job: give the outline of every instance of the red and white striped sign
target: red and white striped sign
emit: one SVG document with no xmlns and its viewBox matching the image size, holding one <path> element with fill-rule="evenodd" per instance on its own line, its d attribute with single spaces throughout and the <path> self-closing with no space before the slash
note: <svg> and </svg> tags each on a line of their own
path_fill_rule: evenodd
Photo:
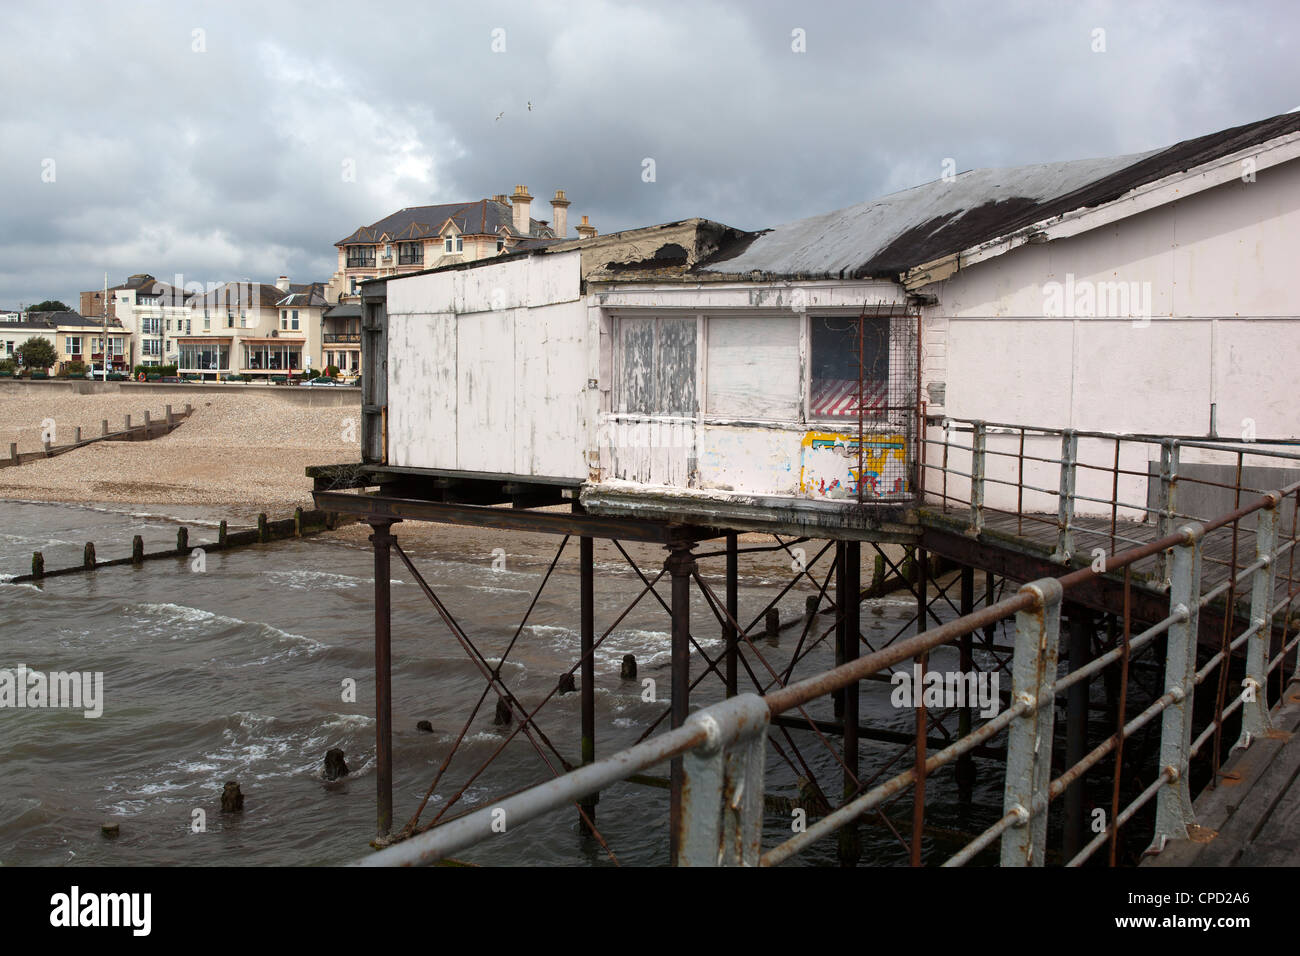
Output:
<svg viewBox="0 0 1300 956">
<path fill-rule="evenodd" d="M 857 416 L 859 382 L 855 379 L 843 380 L 822 379 L 814 382 L 811 395 L 810 417 L 822 417 Z M 887 383 L 879 381 L 867 381 L 862 383 L 862 391 L 864 411 L 869 415 L 883 413 L 887 404 Z"/>
</svg>

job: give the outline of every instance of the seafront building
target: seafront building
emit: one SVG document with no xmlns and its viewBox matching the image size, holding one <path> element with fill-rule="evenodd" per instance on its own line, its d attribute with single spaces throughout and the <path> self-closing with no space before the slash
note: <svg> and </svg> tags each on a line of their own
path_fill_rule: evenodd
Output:
<svg viewBox="0 0 1300 956">
<path fill-rule="evenodd" d="M 56 362 L 50 371 L 56 374 L 65 371 L 68 365 L 79 361 L 89 367 L 103 362 L 102 343 L 103 332 L 102 317 L 86 317 L 71 311 L 29 313 L 20 321 L 0 320 L 0 358 L 16 359 L 15 352 L 24 342 L 33 337 L 45 338 L 55 348 Z M 110 371 L 122 371 L 126 369 L 126 355 L 129 348 L 130 334 L 115 318 L 108 322 Z"/>
<path fill-rule="evenodd" d="M 569 201 L 563 189 L 557 189 L 550 202 L 553 218 L 549 221 L 531 218 L 533 197 L 525 185 L 517 185 L 512 195 L 499 194 L 476 201 L 404 208 L 356 231 L 335 243 L 339 268 L 329 282 L 328 297 L 333 302 L 356 295 L 358 283 L 372 278 L 406 274 L 446 265 L 465 263 L 537 247 L 566 238 Z M 578 235 L 596 235 L 596 230 L 584 218 Z"/>
<path fill-rule="evenodd" d="M 654 738 L 608 762 L 510 797 L 520 808 L 578 804 L 583 825 L 595 833 L 597 780 L 623 779 L 670 758 L 669 844 L 678 863 L 778 863 L 898 793 L 914 787 L 911 864 L 924 863 L 927 756 L 956 763 L 956 789 L 969 804 L 977 771 L 959 755 L 1005 731 L 1003 798 L 984 831 L 947 863 L 968 862 L 999 840 L 1003 865 L 1043 865 L 1051 822 L 1067 837 L 1063 860 L 1080 863 L 1106 843 L 1089 829 L 1086 775 L 1109 788 L 1111 770 L 1094 759 L 1115 736 L 1089 719 L 1092 680 L 1120 712 L 1160 717 L 1147 731 L 1119 721 L 1148 753 L 1126 810 L 1111 812 L 1132 857 L 1187 849 L 1197 820 L 1212 837 L 1223 820 L 1192 806 L 1194 780 L 1217 780 L 1220 753 L 1202 745 L 1224 730 L 1224 751 L 1260 747 L 1271 733 L 1270 693 L 1284 719 L 1297 570 L 1285 560 L 1296 544 L 1300 419 L 1291 384 L 1300 343 L 1300 291 L 1286 280 L 1300 251 L 1300 113 L 1289 113 L 1130 155 L 969 172 L 757 232 L 698 218 L 547 246 L 362 284 L 362 461 L 311 467 L 316 507 L 355 515 L 373 527 L 377 831 L 386 842 L 407 808 L 393 805 L 391 557 L 418 579 L 419 566 L 395 544 L 410 520 L 566 536 L 579 536 L 579 631 L 571 646 L 581 701 L 561 718 L 579 721 L 585 764 L 597 756 L 597 685 L 614 677 L 596 666 L 595 538 L 656 542 L 667 549 L 670 701 L 659 709 L 679 741 L 654 752 Z M 871 724 L 859 683 L 944 647 L 962 670 L 1011 675 L 1011 706 L 977 731 L 967 710 L 955 736 L 942 725 L 962 704 L 925 709 Z M 793 579 L 760 614 L 739 611 L 740 532 L 767 532 L 792 558 Z M 377 862 L 431 862 L 496 836 L 486 808 L 391 846 Z M 917 613 L 894 633 L 862 628 L 862 543 L 876 550 L 878 584 L 911 590 Z M 841 806 L 765 853 L 765 792 Z M 753 639 L 765 618 L 775 646 L 782 596 L 806 577 L 801 636 L 782 675 Z M 900 745 L 914 765 L 863 796 L 859 744 Z M 805 728 L 837 759 L 821 762 L 841 779 L 825 785 L 787 755 Z M 523 707 L 496 669 L 484 679 L 503 713 L 529 723 L 544 704 Z M 716 657 L 692 661 L 700 606 L 724 639 Z M 425 596 L 475 662 L 484 655 L 423 579 Z M 1136 640 L 1156 670 L 1151 687 L 1127 679 Z M 839 830 L 839 862 L 859 861 L 862 835 L 854 824 Z M 832 639 L 835 651 L 810 681 L 803 647 Z M 784 766 L 766 753 L 769 726 L 782 731 Z M 1226 862 L 1243 854 L 1237 839 L 1219 843 Z M 911 566 L 887 555 L 884 545 L 910 548 Z M 1244 669 L 1230 674 L 1228 647 L 1241 648 Z M 1060 695 L 1065 697 L 1064 741 L 1055 742 Z M 739 695 L 747 675 L 764 700 Z M 789 546 L 829 538 L 818 553 Z"/>
<path fill-rule="evenodd" d="M 366 431 L 386 443 L 366 453 L 392 466 L 584 481 L 583 503 L 612 513 L 656 507 L 746 514 L 761 525 L 770 501 L 813 522 L 824 520 L 823 502 L 910 500 L 917 490 L 919 442 L 975 420 L 1101 431 L 1295 440 L 1300 434 L 1300 412 L 1286 389 L 1300 345 L 1300 297 L 1278 280 L 1300 253 L 1300 114 L 1286 114 L 1140 154 L 967 172 L 850 207 L 750 233 L 701 218 L 529 249 L 501 258 L 368 284 L 362 299 L 404 303 L 379 312 L 388 354 L 385 427 Z M 1122 464 L 1142 477 L 1119 476 L 1125 500 L 1145 500 L 1148 461 Z M 1108 501 L 1111 475 L 1080 476 L 1079 494 Z M 1016 507 L 1015 492 L 990 482 L 986 503 Z M 430 364 L 392 360 L 408 355 L 430 355 Z M 366 399 L 371 419 L 383 404 Z"/>
<path fill-rule="evenodd" d="M 282 274 L 273 285 L 246 281 L 227 283 L 205 294 L 192 296 L 186 304 L 190 315 L 185 334 L 176 339 L 178 373 L 198 375 L 207 380 L 218 380 L 234 374 L 253 381 L 277 381 L 320 364 L 320 314 L 327 306 L 322 282 L 294 284 Z"/>
</svg>

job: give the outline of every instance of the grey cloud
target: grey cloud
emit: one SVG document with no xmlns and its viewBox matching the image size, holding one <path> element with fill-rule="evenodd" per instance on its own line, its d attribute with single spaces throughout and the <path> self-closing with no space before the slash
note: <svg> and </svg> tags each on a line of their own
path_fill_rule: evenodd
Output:
<svg viewBox="0 0 1300 956">
<path fill-rule="evenodd" d="M 586 213 L 603 232 L 701 214 L 747 229 L 768 226 L 935 179 L 949 156 L 962 169 L 1135 152 L 1287 110 L 1300 100 L 1292 79 L 1297 14 L 1282 2 L 1234 6 L 1199 0 L 1179 4 L 1077 3 L 908 3 L 665 2 L 639 5 L 575 2 L 387 7 L 383 16 L 349 3 L 33 4 L 8 9 L 0 50 L 7 68 L 0 118 L 0 307 L 52 297 L 75 301 L 76 292 L 139 270 L 210 281 L 232 278 L 328 278 L 335 268 L 334 240 L 402 206 L 477 198 L 527 183 L 547 219 L 552 189 L 567 188 L 571 222 Z M 41 182 L 42 159 L 57 161 L 57 181 Z M 1106 53 L 1090 50 L 1095 28 L 1106 30 Z M 640 179 L 646 157 L 656 160 L 656 183 Z M 492 53 L 493 29 L 504 29 L 506 52 Z M 806 53 L 790 49 L 795 29 L 805 31 Z M 194 53 L 194 30 L 201 30 L 206 52 Z"/>
</svg>

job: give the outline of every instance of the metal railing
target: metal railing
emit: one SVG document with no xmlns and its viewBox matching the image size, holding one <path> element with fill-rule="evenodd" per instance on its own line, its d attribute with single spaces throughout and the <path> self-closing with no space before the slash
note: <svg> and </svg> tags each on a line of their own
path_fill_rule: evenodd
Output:
<svg viewBox="0 0 1300 956">
<path fill-rule="evenodd" d="M 922 791 L 925 779 L 996 737 L 1007 735 L 1002 815 L 943 863 L 962 866 L 998 843 L 1002 865 L 1044 865 L 1047 854 L 1048 813 L 1053 802 L 1108 756 L 1114 761 L 1115 783 L 1106 825 L 1066 863 L 1079 866 L 1108 844 L 1113 866 L 1120 829 L 1155 800 L 1150 851 L 1159 852 L 1167 840 L 1187 837 L 1193 818 L 1190 765 L 1213 743 L 1213 779 L 1217 778 L 1224 722 L 1240 710 L 1241 729 L 1235 746 L 1248 746 L 1270 729 L 1269 686 L 1300 680 L 1300 653 L 1289 677 L 1284 664 L 1298 643 L 1290 608 L 1300 594 L 1295 584 L 1296 513 L 1300 513 L 1300 481 L 1207 521 L 1181 524 L 1159 537 L 1059 577 L 1025 583 L 1014 595 L 805 680 L 765 694 L 740 694 L 691 714 L 681 727 L 416 835 L 362 860 L 363 865 L 426 865 L 448 857 L 673 758 L 683 760 L 682 806 L 675 841 L 679 865 L 777 865 L 908 790 Z M 913 768 L 875 785 L 777 845 L 762 849 L 767 730 L 775 718 L 888 669 L 1011 617 L 1015 623 L 1009 705 L 938 752 L 926 755 L 918 720 L 917 760 Z M 1110 650 L 1057 676 L 1062 602 L 1098 575 L 1124 574 L 1123 635 Z M 1053 778 L 1053 743 L 1056 697 L 1108 667 L 1119 668 L 1120 690 L 1115 732 Z M 1128 604 L 1133 564 L 1169 552 L 1168 615 L 1134 635 Z M 1235 557 L 1227 578 L 1215 586 L 1202 589 L 1203 546 L 1208 534 L 1231 529 L 1235 538 L 1247 516 L 1255 521 L 1253 559 L 1238 569 Z M 1158 718 L 1160 735 L 1157 771 L 1143 790 L 1122 806 L 1119 783 L 1125 742 Z M 1133 717 L 1127 714 L 1129 663 L 1162 637 L 1165 643 L 1162 692 Z M 1216 607 L 1223 618 L 1222 645 L 1198 670 L 1196 665 L 1202 613 Z M 1214 677 L 1214 718 L 1194 736 L 1193 699 L 1208 690 Z M 1226 694 L 1228 663 L 1234 652 L 1244 652 L 1245 676 L 1240 695 Z M 1290 535 L 1279 535 L 1279 517 L 1285 505 L 1293 513 Z M 1275 576 L 1286 562 L 1286 593 L 1278 599 Z M 1238 620 L 1238 595 L 1250 594 L 1248 616 Z"/>
<path fill-rule="evenodd" d="M 1077 553 L 1079 534 L 1105 539 L 1111 553 L 1121 544 L 1142 544 L 1151 534 L 1135 535 L 1135 524 L 1148 524 L 1158 536 L 1168 536 L 1181 521 L 1205 521 L 1267 490 L 1245 481 L 1252 470 L 1268 466 L 1295 469 L 1295 477 L 1300 477 L 1300 451 L 1282 450 L 1295 442 L 1232 441 L 1125 434 L 1032 426 L 978 420 L 931 417 L 921 443 L 922 503 L 939 504 L 942 514 L 965 509 L 970 534 L 979 535 L 994 521 L 1001 530 L 1021 536 L 1053 538 L 1053 560 L 1068 564 Z M 1164 560 L 1157 555 L 1157 572 L 1166 586 L 1169 581 Z M 1205 507 L 1215 495 L 1226 507 Z M 1207 477 L 1217 469 L 1230 481 Z M 930 437 L 936 424 L 943 437 Z M 1203 506 L 1191 503 L 1199 491 Z"/>
</svg>

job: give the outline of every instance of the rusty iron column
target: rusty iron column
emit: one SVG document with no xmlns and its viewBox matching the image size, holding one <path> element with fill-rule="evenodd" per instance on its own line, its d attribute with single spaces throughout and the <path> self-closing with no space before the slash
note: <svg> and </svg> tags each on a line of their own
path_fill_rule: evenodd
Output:
<svg viewBox="0 0 1300 956">
<path fill-rule="evenodd" d="M 675 542 L 669 545 L 669 553 L 665 566 L 671 577 L 671 695 L 670 724 L 673 729 L 683 726 L 688 715 L 690 660 L 690 580 L 696 569 L 696 561 L 691 552 L 693 545 L 689 542 Z M 670 786 L 670 859 L 677 861 L 682 829 L 682 787 L 684 779 L 682 758 L 678 757 L 671 761 Z"/>
<path fill-rule="evenodd" d="M 394 539 L 390 532 L 392 521 L 377 520 L 371 522 L 372 532 L 370 539 L 374 546 L 375 586 L 374 606 L 375 614 L 375 666 L 377 833 L 381 841 L 391 833 L 393 815 L 392 774 L 391 600 L 391 546 Z"/>
<path fill-rule="evenodd" d="M 1066 771 L 1087 755 L 1087 725 L 1090 681 L 1084 679 L 1067 688 Z M 1088 839 L 1084 800 L 1084 775 L 1066 789 L 1064 796 L 1065 817 L 1063 840 L 1064 859 L 1070 860 L 1080 851 Z M 1090 640 L 1093 629 L 1093 615 L 1081 606 L 1072 604 L 1069 609 L 1069 638 L 1068 651 L 1070 672 L 1077 671 L 1091 660 Z"/>
<path fill-rule="evenodd" d="M 972 757 L 969 752 L 958 756 L 955 773 L 960 803 L 968 804 L 972 801 L 975 770 Z M 963 564 L 960 571 L 960 595 L 959 600 L 960 614 L 964 617 L 974 612 L 974 567 Z M 959 668 L 963 675 L 972 673 L 974 667 L 972 648 L 972 634 L 966 633 L 959 640 Z M 959 710 L 958 738 L 968 736 L 972 731 L 972 709 L 968 703 Z"/>
<path fill-rule="evenodd" d="M 914 689 L 915 707 L 915 752 L 914 771 L 915 775 L 912 829 L 910 845 L 910 864 L 914 867 L 922 866 L 922 839 L 924 824 L 927 747 L 927 717 L 924 695 L 922 688 L 928 660 L 928 653 L 921 653 L 917 659 L 922 680 Z M 927 602 L 928 588 L 928 553 L 918 546 L 915 555 L 915 567 L 917 591 L 917 635 L 927 630 L 928 612 Z"/>
<path fill-rule="evenodd" d="M 580 572 L 581 733 L 581 763 L 585 765 L 595 761 L 595 725 L 594 610 L 593 538 L 582 536 L 579 540 Z M 597 796 L 593 795 L 582 800 L 581 807 L 594 825 Z M 586 830 L 590 829 L 580 813 L 579 818 L 580 826 Z"/>
<path fill-rule="evenodd" d="M 731 697 L 738 693 L 738 676 L 737 672 L 739 635 L 737 629 L 732 622 L 738 621 L 738 535 L 734 532 L 726 534 L 726 575 L 725 596 L 728 618 L 723 627 L 723 635 L 726 649 L 725 670 L 726 696 Z"/>
<path fill-rule="evenodd" d="M 835 545 L 835 600 L 837 610 L 834 643 L 834 662 L 836 667 L 844 662 L 846 641 L 846 618 L 849 599 L 847 590 L 846 549 L 844 541 L 837 541 Z M 845 697 L 844 689 L 832 691 L 833 713 L 835 718 L 843 720 Z"/>
<path fill-rule="evenodd" d="M 847 663 L 857 659 L 860 639 L 861 588 L 861 546 L 859 541 L 849 541 L 844 546 L 845 591 L 847 595 L 847 603 L 842 605 L 845 622 L 845 642 L 843 646 L 843 660 Z M 843 802 L 848 804 L 856 795 L 858 769 L 859 683 L 855 681 L 844 687 L 843 744 L 843 756 L 845 767 L 843 777 Z M 856 866 L 862 854 L 856 820 L 839 829 L 838 855 L 841 866 Z"/>
</svg>

